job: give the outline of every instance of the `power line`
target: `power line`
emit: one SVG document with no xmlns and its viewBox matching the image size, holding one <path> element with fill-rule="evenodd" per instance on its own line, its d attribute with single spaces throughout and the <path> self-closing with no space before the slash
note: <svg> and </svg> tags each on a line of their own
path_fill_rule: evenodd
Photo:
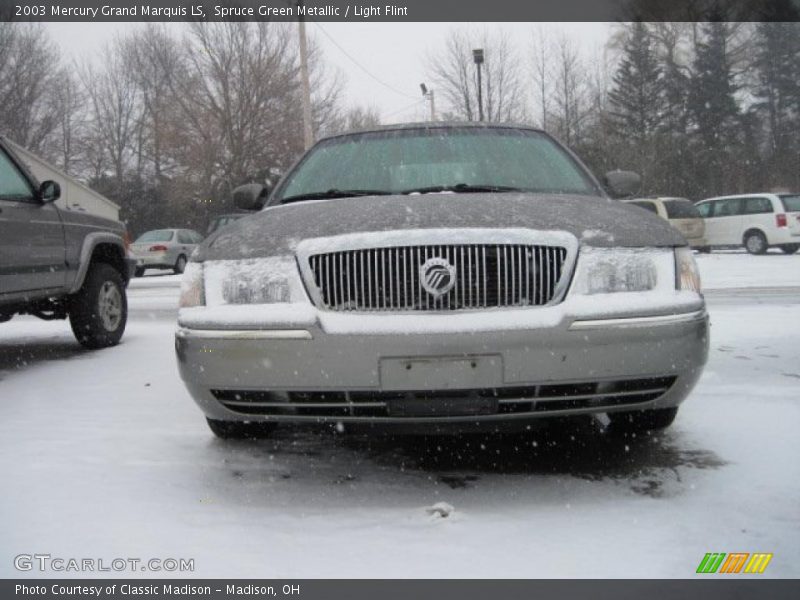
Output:
<svg viewBox="0 0 800 600">
<path fill-rule="evenodd" d="M 410 98 L 415 98 L 415 96 L 408 94 L 383 81 L 372 73 L 362 65 L 352 56 L 331 36 L 327 32 L 318 21 L 312 21 L 329 40 L 354 64 L 375 81 L 388 89 L 400 95 Z"/>
</svg>

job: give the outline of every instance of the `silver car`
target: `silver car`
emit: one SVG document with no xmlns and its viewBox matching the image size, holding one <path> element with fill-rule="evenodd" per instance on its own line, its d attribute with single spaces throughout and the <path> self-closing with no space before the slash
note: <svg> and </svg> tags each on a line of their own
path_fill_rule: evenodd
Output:
<svg viewBox="0 0 800 600">
<path fill-rule="evenodd" d="M 203 236 L 195 231 L 187 229 L 161 229 L 148 231 L 137 238 L 130 246 L 130 253 L 136 262 L 135 273 L 137 277 L 141 277 L 146 269 L 167 269 L 172 270 L 177 274 L 183 273 L 189 257 L 199 243 L 203 240 Z"/>
<path fill-rule="evenodd" d="M 496 430 L 502 426 L 525 426 L 542 417 L 607 412 L 612 427 L 627 432 L 667 427 L 699 378 L 708 353 L 708 320 L 695 261 L 682 235 L 659 217 L 612 199 L 574 155 L 542 131 L 520 126 L 436 124 L 398 126 L 332 137 L 317 142 L 271 192 L 263 210 L 208 237 L 189 264 L 183 278 L 176 346 L 180 374 L 215 434 L 222 437 L 262 436 L 282 421 L 385 424 L 437 431 Z M 634 194 L 639 180 L 634 173 L 616 171 L 606 175 L 606 186 L 617 195 Z M 233 197 L 240 208 L 259 208 L 268 194 L 262 185 L 253 184 L 237 189 Z"/>
</svg>

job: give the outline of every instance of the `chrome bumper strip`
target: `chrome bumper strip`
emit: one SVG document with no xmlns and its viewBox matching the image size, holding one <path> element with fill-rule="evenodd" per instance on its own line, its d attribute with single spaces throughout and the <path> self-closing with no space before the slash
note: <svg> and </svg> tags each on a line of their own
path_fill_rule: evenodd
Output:
<svg viewBox="0 0 800 600">
<path fill-rule="evenodd" d="M 690 322 L 702 318 L 705 314 L 705 310 L 699 310 L 688 313 L 642 317 L 636 317 L 609 319 L 591 320 L 577 320 L 572 323 L 569 328 L 571 330 L 580 330 L 597 329 L 670 325 L 686 322 Z"/>
</svg>

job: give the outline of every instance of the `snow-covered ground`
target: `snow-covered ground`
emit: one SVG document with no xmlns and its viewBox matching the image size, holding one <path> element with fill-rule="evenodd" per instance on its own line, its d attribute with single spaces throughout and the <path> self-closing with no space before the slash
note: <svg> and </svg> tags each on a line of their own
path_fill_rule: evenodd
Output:
<svg viewBox="0 0 800 600">
<path fill-rule="evenodd" d="M 800 254 L 786 255 L 778 250 L 773 250 L 763 255 L 751 255 L 742 249 L 735 251 L 718 251 L 708 254 L 694 254 L 700 269 L 703 287 L 710 290 L 737 288 L 800 286 Z"/>
<path fill-rule="evenodd" d="M 439 439 L 371 438 L 284 426 L 271 441 L 226 443 L 213 438 L 178 377 L 172 350 L 178 278 L 172 275 L 137 278 L 130 288 L 131 320 L 121 346 L 97 352 L 81 351 L 65 323 L 22 317 L 0 326 L 0 468 L 6 482 L 0 500 L 0 576 L 17 576 L 11 561 L 19 553 L 46 553 L 62 557 L 194 557 L 198 577 L 691 577 L 705 552 L 774 552 L 764 576 L 800 576 L 800 308 L 800 256 L 725 254 L 698 257 L 706 285 L 719 291 L 708 295 L 713 330 L 710 361 L 698 387 L 682 408 L 675 425 L 657 438 L 619 440 L 605 434 L 599 422 L 591 419 L 511 437 Z M 448 517 L 425 510 L 440 501 L 455 507 Z M 738 287 L 785 288 L 781 293 L 739 292 Z"/>
</svg>

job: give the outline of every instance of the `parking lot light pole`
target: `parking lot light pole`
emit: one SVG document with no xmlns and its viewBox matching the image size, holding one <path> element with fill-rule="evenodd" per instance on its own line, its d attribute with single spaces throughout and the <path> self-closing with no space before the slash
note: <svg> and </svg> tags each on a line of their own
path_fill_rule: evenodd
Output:
<svg viewBox="0 0 800 600">
<path fill-rule="evenodd" d="M 473 58 L 477 68 L 477 91 L 479 115 L 479 121 L 483 121 L 484 119 L 482 93 L 482 85 L 481 68 L 484 61 L 484 49 L 473 49 Z"/>
<path fill-rule="evenodd" d="M 434 95 L 434 90 L 429 90 L 424 82 L 419 85 L 423 95 L 429 99 L 430 107 L 430 122 L 436 121 L 436 117 Z"/>
</svg>

